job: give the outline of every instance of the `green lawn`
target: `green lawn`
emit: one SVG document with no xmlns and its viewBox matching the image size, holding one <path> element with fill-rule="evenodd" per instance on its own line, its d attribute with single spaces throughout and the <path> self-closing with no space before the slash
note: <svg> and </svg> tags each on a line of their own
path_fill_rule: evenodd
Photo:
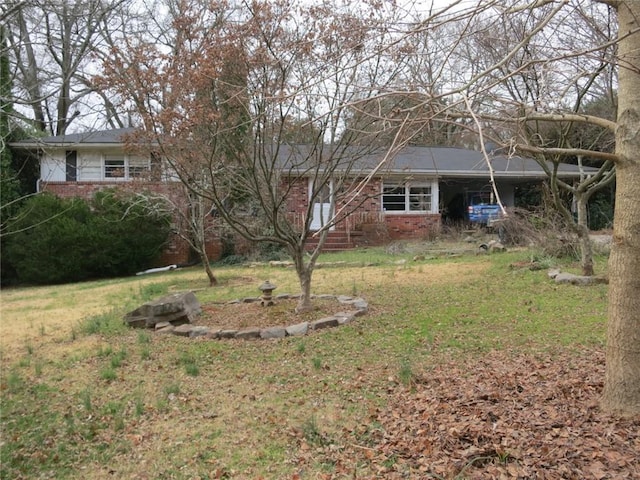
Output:
<svg viewBox="0 0 640 480">
<path fill-rule="evenodd" d="M 367 462 L 368 431 L 377 428 L 370 412 L 385 405 L 391 387 L 411 383 L 411 378 L 445 361 L 468 363 L 492 350 L 510 350 L 553 355 L 553 351 L 603 347 L 605 333 L 606 285 L 587 287 L 557 286 L 548 279 L 546 272 L 510 267 L 513 262 L 530 259 L 531 252 L 523 251 L 490 256 L 429 254 L 414 262 L 415 250 L 389 254 L 382 248 L 322 256 L 321 262 L 329 262 L 315 272 L 313 292 L 363 296 L 370 304 L 370 312 L 350 325 L 278 341 L 203 341 L 131 330 L 122 325 L 121 314 L 147 300 L 173 291 L 194 290 L 202 304 L 258 295 L 257 286 L 268 278 L 278 286 L 277 293 L 298 291 L 294 270 L 266 265 L 216 268 L 221 286 L 209 289 L 203 272 L 194 268 L 155 275 L 63 286 L 16 289 L 2 291 L 2 402 L 1 479 L 63 478 L 76 479 L 129 478 L 169 479 L 218 478 L 356 478 L 375 478 L 375 470 Z M 324 455 L 313 455 L 315 449 L 340 451 L 357 445 L 364 453 L 347 468 Z M 597 269 L 603 273 L 606 259 L 599 258 Z M 576 264 L 559 264 L 562 268 L 576 271 Z"/>
</svg>

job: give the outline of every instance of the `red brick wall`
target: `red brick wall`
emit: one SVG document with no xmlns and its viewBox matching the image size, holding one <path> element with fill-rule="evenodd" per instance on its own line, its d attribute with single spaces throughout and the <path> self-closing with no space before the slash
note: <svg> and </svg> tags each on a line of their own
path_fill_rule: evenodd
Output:
<svg viewBox="0 0 640 480">
<path fill-rule="evenodd" d="M 385 214 L 385 221 L 390 239 L 396 240 L 403 239 L 427 239 L 432 238 L 440 232 L 441 224 L 441 214 Z"/>
<path fill-rule="evenodd" d="M 365 240 L 370 244 L 399 239 L 423 239 L 432 237 L 440 232 L 441 224 L 441 215 L 427 213 L 405 214 L 382 213 L 381 202 L 381 189 L 382 179 L 376 178 L 370 181 L 361 189 L 358 199 L 361 203 L 358 207 L 344 208 L 347 213 L 336 225 L 336 230 L 361 231 L 365 234 Z M 292 193 L 289 205 L 289 212 L 301 215 L 306 212 L 308 205 L 308 183 L 305 179 L 297 181 L 291 188 Z M 336 193 L 336 210 L 339 211 L 351 197 L 348 192 L 352 190 L 352 185 L 348 185 L 343 189 L 347 194 Z"/>
</svg>

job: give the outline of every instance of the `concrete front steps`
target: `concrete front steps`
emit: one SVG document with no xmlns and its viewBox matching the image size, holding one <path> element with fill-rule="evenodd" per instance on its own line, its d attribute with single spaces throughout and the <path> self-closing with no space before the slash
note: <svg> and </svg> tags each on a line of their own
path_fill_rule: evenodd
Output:
<svg viewBox="0 0 640 480">
<path fill-rule="evenodd" d="M 323 252 L 342 251 L 352 249 L 362 244 L 362 239 L 363 233 L 359 231 L 348 232 L 344 231 L 333 230 L 327 233 L 327 237 L 322 249 Z M 317 245 L 319 241 L 314 237 L 312 237 L 307 241 L 306 248 L 309 251 L 313 250 Z"/>
</svg>

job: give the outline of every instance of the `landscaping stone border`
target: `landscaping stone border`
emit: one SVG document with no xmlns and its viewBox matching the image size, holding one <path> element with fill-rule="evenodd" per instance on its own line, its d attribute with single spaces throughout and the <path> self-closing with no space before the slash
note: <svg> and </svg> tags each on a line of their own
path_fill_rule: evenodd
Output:
<svg viewBox="0 0 640 480">
<path fill-rule="evenodd" d="M 321 295 L 312 295 L 312 298 L 334 300 L 352 309 L 308 322 L 303 322 L 286 326 L 275 326 L 263 328 L 231 329 L 218 329 L 187 323 L 176 326 L 166 322 L 156 324 L 155 331 L 159 333 L 164 333 L 193 338 L 216 339 L 220 340 L 227 339 L 252 340 L 267 339 L 277 339 L 296 336 L 303 336 L 313 331 L 349 324 L 358 317 L 368 313 L 368 304 L 363 298 L 340 295 L 323 294 Z M 225 305 L 244 303 L 256 303 L 261 301 L 261 297 L 247 297 L 226 302 Z M 300 298 L 299 294 L 295 295 L 283 293 L 275 296 L 274 300 L 293 299 Z"/>
</svg>

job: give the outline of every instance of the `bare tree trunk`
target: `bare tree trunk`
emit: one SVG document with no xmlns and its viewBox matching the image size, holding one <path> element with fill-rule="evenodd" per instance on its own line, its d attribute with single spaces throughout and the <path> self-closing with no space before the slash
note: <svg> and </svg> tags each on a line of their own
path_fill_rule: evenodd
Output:
<svg viewBox="0 0 640 480">
<path fill-rule="evenodd" d="M 318 254 L 314 252 L 308 262 L 305 263 L 305 250 L 303 245 L 299 244 L 294 248 L 289 245 L 289 251 L 294 262 L 301 290 L 299 300 L 296 309 L 296 313 L 304 313 L 312 310 L 313 306 L 311 300 L 311 294 L 312 276 L 315 265 L 315 260 Z"/>
<path fill-rule="evenodd" d="M 208 256 L 203 248 L 199 253 L 200 258 L 205 270 L 207 276 L 209 280 L 209 284 L 211 287 L 217 285 L 218 283 L 217 279 L 214 274 L 211 268 L 209 261 Z"/>
<path fill-rule="evenodd" d="M 602 400 L 602 408 L 608 412 L 626 415 L 640 415 L 640 152 L 640 75 L 637 70 L 640 66 L 640 2 L 630 1 L 621 2 L 618 10 L 620 38 L 618 50 L 619 64 L 619 101 L 616 140 L 616 152 L 621 160 L 616 164 L 617 174 L 616 199 L 612 248 L 609 263 L 609 295 L 605 385 Z"/>
<path fill-rule="evenodd" d="M 590 276 L 594 275 L 593 250 L 589 234 L 587 215 L 587 210 L 588 196 L 581 194 L 576 195 L 577 215 L 577 220 L 576 231 L 578 236 L 581 256 L 581 264 L 582 274 L 586 276 Z"/>
<path fill-rule="evenodd" d="M 298 275 L 301 289 L 301 295 L 299 299 L 298 304 L 296 308 L 296 313 L 302 313 L 306 312 L 311 311 L 313 307 L 311 300 L 311 281 L 312 271 L 306 266 L 302 271 L 298 271 Z"/>
</svg>

